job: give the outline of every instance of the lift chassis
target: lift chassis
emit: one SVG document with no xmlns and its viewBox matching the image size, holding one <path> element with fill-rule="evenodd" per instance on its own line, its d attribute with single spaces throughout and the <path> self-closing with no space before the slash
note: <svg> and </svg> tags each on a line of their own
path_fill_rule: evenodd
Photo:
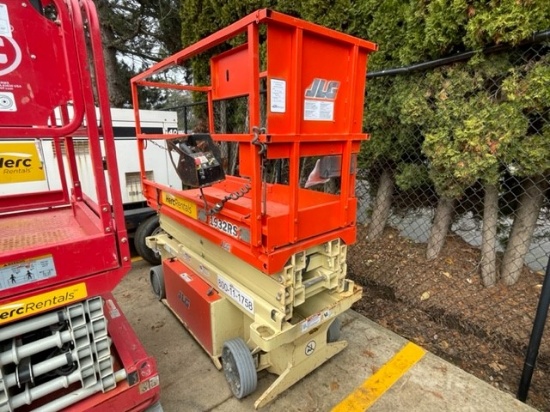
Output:
<svg viewBox="0 0 550 412">
<path fill-rule="evenodd" d="M 339 315 L 361 298 L 362 288 L 347 278 L 347 250 L 355 240 L 356 200 L 354 196 L 356 162 L 361 141 L 368 137 L 362 131 L 365 73 L 368 54 L 377 49 L 375 44 L 264 8 L 168 58 L 132 79 L 132 84 L 144 194 L 150 206 L 158 211 L 162 233 L 148 238 L 147 245 L 161 254 L 162 264 L 151 269 L 151 281 L 155 294 L 180 320 L 224 373 L 235 396 L 241 398 L 255 392 L 258 372 L 264 369 L 279 377 L 255 402 L 255 408 L 261 407 L 346 347 L 347 343 L 340 339 Z M 140 131 L 138 88 L 153 87 L 205 93 L 207 102 L 206 121 L 208 132 L 171 135 L 152 135 Z M 175 85 L 149 80 L 154 76 L 206 52 L 210 57 L 210 85 Z M 164 144 L 185 189 L 173 188 L 147 179 L 145 156 L 150 140 L 157 145 Z M 222 154 L 230 148 L 238 155 L 238 171 L 230 171 Z M 231 128 L 229 108 L 234 109 L 233 119 L 245 119 L 245 125 Z"/>
<path fill-rule="evenodd" d="M 124 219 L 98 21 L 92 0 L 22 0 L 5 2 L 0 0 L 0 163 L 0 326 L 0 411 L 155 411 L 161 411 L 159 400 L 159 379 L 155 362 L 145 351 L 112 294 L 113 289 L 130 268 L 130 254 Z M 45 157 L 52 159 L 55 167 L 45 169 Z M 90 180 L 94 183 L 86 190 L 83 180 Z M 77 156 L 87 154 L 85 162 Z"/>
<path fill-rule="evenodd" d="M 361 297 L 361 288 L 344 279 L 341 292 L 336 285 L 341 284 L 345 271 L 346 246 L 336 240 L 319 245 L 293 255 L 289 263 L 281 272 L 269 277 L 214 244 L 199 237 L 194 233 L 170 219 L 161 215 L 161 226 L 168 233 L 148 239 L 150 246 L 159 249 L 163 258 L 163 271 L 165 292 L 164 301 L 188 327 L 216 365 L 221 370 L 224 344 L 235 338 L 242 338 L 252 350 L 254 368 L 258 371 L 266 369 L 280 377 L 258 398 L 256 406 L 261 407 L 327 360 L 345 348 L 348 342 L 337 340 L 339 335 L 339 321 L 335 318 Z M 305 271 L 305 259 L 313 260 L 316 267 L 310 271 Z M 332 289 L 332 293 L 319 293 L 324 289 Z M 202 309 L 190 308 L 199 305 L 205 302 Z M 188 239 L 184 244 L 175 239 Z M 201 256 L 211 256 L 217 259 L 208 259 Z M 255 386 L 253 378 L 249 386 Z"/>
</svg>

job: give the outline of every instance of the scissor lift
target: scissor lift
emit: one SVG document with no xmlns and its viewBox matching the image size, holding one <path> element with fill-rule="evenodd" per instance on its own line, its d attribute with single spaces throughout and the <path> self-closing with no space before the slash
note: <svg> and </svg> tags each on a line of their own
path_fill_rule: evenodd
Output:
<svg viewBox="0 0 550 412">
<path fill-rule="evenodd" d="M 157 64 L 131 80 L 144 194 L 150 206 L 159 211 L 161 228 L 165 233 L 148 238 L 148 245 L 161 253 L 163 264 L 150 270 L 154 293 L 174 312 L 207 352 L 218 368 L 223 368 L 234 395 L 240 399 L 256 390 L 257 371 L 266 369 L 279 377 L 257 400 L 254 406 L 261 407 L 344 348 L 348 343 L 339 339 L 339 323 L 336 317 L 361 298 L 361 288 L 346 278 L 346 254 L 356 235 L 356 200 L 354 196 L 356 161 L 361 141 L 368 137 L 362 131 L 367 55 L 377 49 L 375 44 L 264 8 L 257 11 Z M 140 88 L 170 89 L 204 94 L 207 101 L 208 133 L 164 135 L 143 133 L 139 127 Z M 144 154 L 150 144 L 162 145 L 163 139 L 186 189 L 172 187 L 147 179 Z M 170 84 L 160 81 L 157 75 L 174 66 L 186 65 L 190 59 L 204 53 L 210 53 L 210 85 Z M 217 122 L 216 107 L 221 103 L 228 105 L 235 99 L 246 100 L 245 133 L 229 133 Z M 317 164 L 311 175 L 321 181 L 331 178 L 339 181 L 338 190 L 330 192 L 304 187 L 302 164 L 307 157 Z M 238 173 L 229 176 L 222 168 L 224 160 L 220 155 L 220 145 L 238 145 Z M 266 170 L 279 167 L 279 177 L 268 182 Z"/>
<path fill-rule="evenodd" d="M 122 411 L 159 410 L 159 380 L 154 359 L 148 356 L 110 292 L 130 268 L 130 255 L 124 221 L 99 28 L 95 8 L 91 0 L 19 0 L 0 3 L 0 215 L 0 411 L 98 411 L 113 410 Z M 81 167 L 75 154 L 83 150 L 89 151 L 95 184 L 94 193 L 86 193 L 81 186 Z M 45 168 L 41 154 L 46 150 L 52 151 L 57 163 L 55 168 Z"/>
</svg>

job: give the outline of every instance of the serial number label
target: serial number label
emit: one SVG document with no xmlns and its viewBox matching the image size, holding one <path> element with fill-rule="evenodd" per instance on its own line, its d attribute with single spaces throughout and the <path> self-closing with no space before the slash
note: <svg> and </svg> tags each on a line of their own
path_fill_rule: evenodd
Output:
<svg viewBox="0 0 550 412">
<path fill-rule="evenodd" d="M 218 275 L 217 280 L 217 284 L 219 289 L 224 292 L 232 299 L 236 302 L 246 310 L 252 314 L 254 314 L 254 300 L 249 296 L 231 283 L 222 277 Z"/>
<path fill-rule="evenodd" d="M 220 231 L 230 235 L 234 237 L 238 237 L 238 226 L 235 225 L 229 222 L 222 219 L 220 219 L 214 216 L 210 216 L 210 225 Z"/>
</svg>

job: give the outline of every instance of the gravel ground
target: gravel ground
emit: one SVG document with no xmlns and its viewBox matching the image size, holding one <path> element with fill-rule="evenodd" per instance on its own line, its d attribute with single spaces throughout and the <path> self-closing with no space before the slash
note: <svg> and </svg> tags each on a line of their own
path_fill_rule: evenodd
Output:
<svg viewBox="0 0 550 412">
<path fill-rule="evenodd" d="M 394 229 L 386 229 L 382 237 L 372 244 L 365 240 L 365 228 L 360 226 L 357 241 L 348 254 L 349 276 L 364 287 L 364 298 L 353 308 L 383 326 L 416 343 L 467 371 L 501 389 L 516 394 L 543 279 L 542 273 L 525 269 L 518 283 L 510 288 L 500 283 L 491 288 L 483 287 L 478 271 L 479 250 L 468 245 L 457 236 L 450 236 L 440 256 L 436 259 L 429 261 L 425 259 L 425 245 L 416 243 L 402 237 Z M 546 334 L 543 339 L 528 399 L 530 405 L 542 411 L 550 411 L 550 335 Z"/>
</svg>

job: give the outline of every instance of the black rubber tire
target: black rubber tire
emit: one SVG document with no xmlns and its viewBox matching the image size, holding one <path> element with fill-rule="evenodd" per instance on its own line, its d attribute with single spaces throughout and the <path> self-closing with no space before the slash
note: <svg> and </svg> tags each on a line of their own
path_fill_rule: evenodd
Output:
<svg viewBox="0 0 550 412">
<path fill-rule="evenodd" d="M 159 265 L 161 262 L 161 257 L 159 253 L 149 248 L 146 244 L 145 239 L 150 236 L 152 236 L 161 232 L 158 214 L 150 217 L 141 223 L 136 230 L 134 237 L 134 245 L 137 252 L 143 259 L 153 265 Z"/>
<path fill-rule="evenodd" d="M 164 278 L 162 265 L 151 267 L 150 272 L 150 280 L 153 291 L 158 300 L 163 300 L 166 296 L 166 294 Z"/>
<path fill-rule="evenodd" d="M 341 322 L 339 318 L 335 318 L 332 322 L 327 331 L 327 341 L 328 343 L 332 343 L 337 341 L 340 340 L 341 324 Z"/>
<path fill-rule="evenodd" d="M 160 401 L 157 401 L 156 403 L 148 407 L 144 412 L 163 412 L 163 409 Z"/>
<path fill-rule="evenodd" d="M 235 338 L 225 342 L 223 346 L 221 358 L 225 377 L 233 394 L 237 399 L 241 399 L 254 392 L 257 386 L 257 373 L 254 361 L 249 349 L 244 341 L 240 338 Z"/>
</svg>

